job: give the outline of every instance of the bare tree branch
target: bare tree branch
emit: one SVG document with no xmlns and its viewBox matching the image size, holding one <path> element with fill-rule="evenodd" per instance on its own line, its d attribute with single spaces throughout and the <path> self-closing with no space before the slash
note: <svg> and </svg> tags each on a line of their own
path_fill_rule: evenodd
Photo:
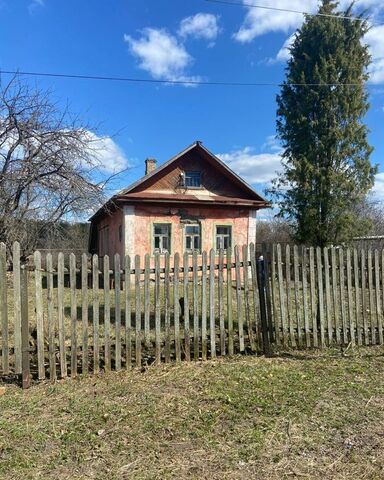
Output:
<svg viewBox="0 0 384 480">
<path fill-rule="evenodd" d="M 51 100 L 50 93 L 30 88 L 27 84 L 21 83 L 16 75 L 6 86 L 0 85 L 0 239 L 9 245 L 16 240 L 20 241 L 25 252 L 29 253 L 37 246 L 39 236 L 47 227 L 52 228 L 56 224 L 61 224 L 64 217 L 70 220 L 86 217 L 105 201 L 104 192 L 107 184 L 121 172 L 115 173 L 107 179 L 99 156 L 100 140 L 87 125 L 83 125 L 69 113 L 68 106 L 63 110 Z"/>
</svg>

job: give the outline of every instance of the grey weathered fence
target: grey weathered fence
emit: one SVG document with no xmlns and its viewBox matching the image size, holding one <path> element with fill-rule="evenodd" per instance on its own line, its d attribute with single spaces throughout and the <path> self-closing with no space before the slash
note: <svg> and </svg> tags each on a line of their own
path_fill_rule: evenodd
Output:
<svg viewBox="0 0 384 480">
<path fill-rule="evenodd" d="M 104 258 L 59 254 L 53 263 L 52 255 L 35 252 L 32 263 L 21 264 L 19 243 L 14 243 L 11 262 L 7 258 L 5 245 L 0 245 L 0 355 L 0 376 L 22 375 L 24 386 L 28 385 L 30 373 L 39 379 L 73 376 L 83 373 L 139 367 L 146 363 L 205 359 L 245 352 L 264 352 L 281 346 L 294 348 L 321 347 L 329 345 L 367 345 L 383 343 L 384 283 L 384 252 L 350 249 L 320 249 L 272 245 L 263 245 L 262 255 L 255 253 L 254 245 L 235 247 L 234 251 L 185 254 L 145 256 Z"/>
</svg>

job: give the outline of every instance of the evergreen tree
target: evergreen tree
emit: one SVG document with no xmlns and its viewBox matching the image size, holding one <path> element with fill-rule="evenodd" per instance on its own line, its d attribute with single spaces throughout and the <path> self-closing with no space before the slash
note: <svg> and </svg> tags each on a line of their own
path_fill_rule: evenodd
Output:
<svg viewBox="0 0 384 480">
<path fill-rule="evenodd" d="M 298 31 L 291 49 L 291 56 L 286 69 L 286 79 L 277 98 L 277 133 L 283 147 L 283 171 L 274 181 L 270 192 L 276 197 L 280 210 L 280 215 L 286 217 L 294 226 L 296 242 L 321 246 L 343 242 L 367 231 L 369 223 L 357 217 L 355 205 L 364 200 L 374 183 L 374 175 L 378 169 L 370 164 L 371 147 L 367 139 L 368 130 L 362 120 L 369 107 L 365 84 L 368 77 L 367 69 L 371 60 L 368 48 L 362 40 L 369 27 L 365 20 L 339 19 L 322 16 L 307 16 L 303 25 Z M 352 5 L 344 12 L 337 11 L 338 3 L 328 0 L 323 0 L 318 13 L 352 17 Z"/>
</svg>

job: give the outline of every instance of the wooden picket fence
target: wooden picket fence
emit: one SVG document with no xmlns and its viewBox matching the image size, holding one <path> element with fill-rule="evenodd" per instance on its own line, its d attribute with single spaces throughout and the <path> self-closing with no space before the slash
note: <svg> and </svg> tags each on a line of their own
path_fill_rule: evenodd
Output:
<svg viewBox="0 0 384 480">
<path fill-rule="evenodd" d="M 4 244 L 0 244 L 0 377 L 21 379 L 26 388 L 32 378 L 40 380 L 73 377 L 81 373 L 128 369 L 150 363 L 199 360 L 246 352 L 267 353 L 274 349 L 379 344 L 383 343 L 384 283 L 384 252 L 343 248 L 312 248 L 292 246 L 263 245 L 261 252 L 256 253 L 254 245 L 235 247 L 234 251 L 185 254 L 124 257 L 117 255 L 113 258 L 59 253 L 56 259 L 49 253 L 34 252 L 33 261 L 22 263 L 20 253 L 20 245 L 16 242 L 9 257 Z"/>
</svg>

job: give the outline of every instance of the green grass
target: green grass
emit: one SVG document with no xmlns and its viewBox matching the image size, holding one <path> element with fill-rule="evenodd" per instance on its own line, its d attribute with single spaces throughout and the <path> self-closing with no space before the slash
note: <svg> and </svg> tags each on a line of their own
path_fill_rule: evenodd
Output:
<svg viewBox="0 0 384 480">
<path fill-rule="evenodd" d="M 136 371 L 104 374 L 49 384 L 36 385 L 26 392 L 10 386 L 0 400 L 0 478 L 15 479 L 206 479 L 286 479 L 299 478 L 322 479 L 384 479 L 384 347 L 371 347 L 370 349 L 348 350 L 344 355 L 337 351 L 288 353 L 275 358 L 239 357 L 203 363 L 187 363 L 148 368 L 145 372 Z"/>
</svg>

